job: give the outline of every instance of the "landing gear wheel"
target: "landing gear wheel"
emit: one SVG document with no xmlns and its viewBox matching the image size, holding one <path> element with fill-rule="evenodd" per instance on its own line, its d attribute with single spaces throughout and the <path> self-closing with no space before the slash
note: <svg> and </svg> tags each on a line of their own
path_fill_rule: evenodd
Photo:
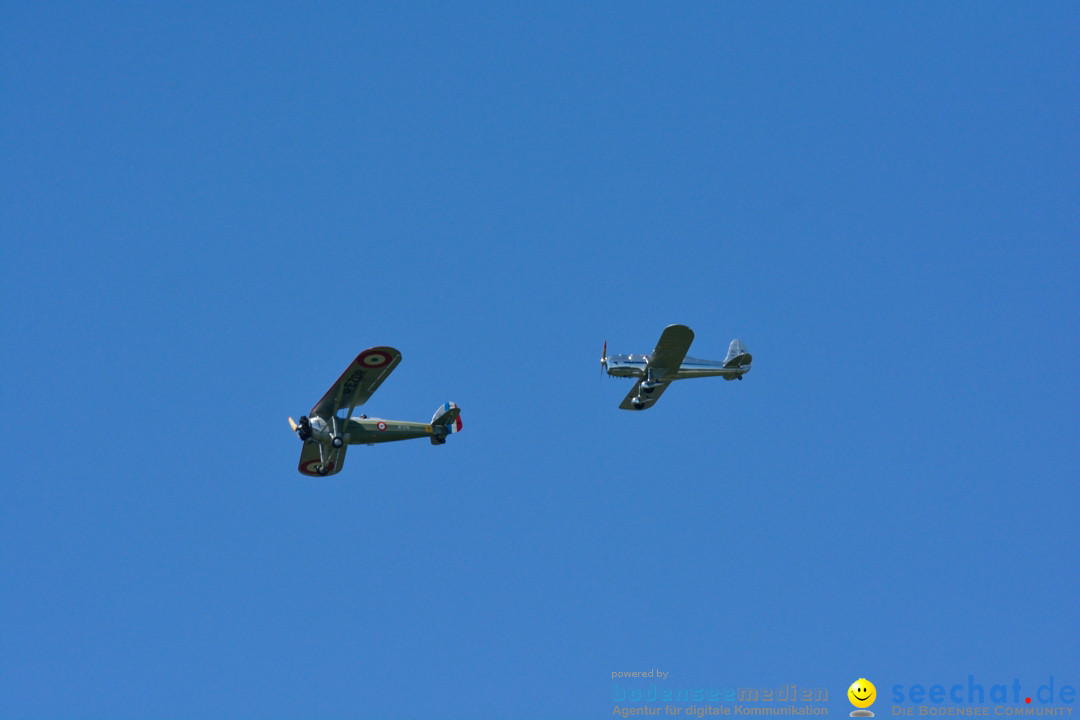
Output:
<svg viewBox="0 0 1080 720">
<path fill-rule="evenodd" d="M 315 465 L 315 470 L 318 475 L 323 476 L 327 476 L 328 472 L 323 465 Z"/>
<path fill-rule="evenodd" d="M 338 448 L 342 447 L 343 443 L 342 438 L 338 437 L 334 437 L 332 440 L 333 447 Z"/>
</svg>

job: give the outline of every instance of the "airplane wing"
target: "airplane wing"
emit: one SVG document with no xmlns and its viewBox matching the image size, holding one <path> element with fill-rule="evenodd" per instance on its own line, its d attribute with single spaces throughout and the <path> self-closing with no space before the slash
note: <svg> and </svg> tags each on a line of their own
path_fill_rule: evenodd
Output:
<svg viewBox="0 0 1080 720">
<path fill-rule="evenodd" d="M 652 406 L 667 388 L 668 384 L 676 378 L 694 337 L 693 331 L 688 326 L 676 324 L 665 328 L 653 352 L 648 358 L 645 369 L 645 377 L 639 378 L 633 387 L 623 400 L 619 407 L 626 410 L 643 410 Z"/>
<path fill-rule="evenodd" d="M 652 406 L 659 398 L 667 387 L 669 383 L 659 383 L 653 390 L 642 397 L 640 403 L 635 404 L 635 400 L 639 395 L 639 389 L 643 379 L 639 379 L 623 400 L 619 407 L 620 409 L 629 410 L 643 410 Z"/>
<path fill-rule="evenodd" d="M 661 380 L 674 375 L 678 372 L 694 338 L 694 333 L 690 328 L 684 325 L 675 324 L 666 327 L 661 336 L 654 351 L 648 360 L 647 369 L 652 370 L 656 379 Z"/>
<path fill-rule="evenodd" d="M 401 360 L 401 354 L 394 348 L 382 346 L 371 348 L 360 353 L 337 381 L 311 410 L 310 415 L 327 418 L 337 414 L 340 409 L 353 407 L 364 404 Z"/>
<path fill-rule="evenodd" d="M 348 446 L 344 445 L 340 448 L 334 448 L 329 442 L 321 446 L 316 442 L 306 442 L 302 447 L 302 452 L 298 466 L 299 472 L 305 475 L 315 477 L 321 477 L 335 474 L 342 469 L 346 450 Z M 326 472 L 321 473 L 316 469 L 321 465 L 324 452 L 327 460 Z"/>
</svg>

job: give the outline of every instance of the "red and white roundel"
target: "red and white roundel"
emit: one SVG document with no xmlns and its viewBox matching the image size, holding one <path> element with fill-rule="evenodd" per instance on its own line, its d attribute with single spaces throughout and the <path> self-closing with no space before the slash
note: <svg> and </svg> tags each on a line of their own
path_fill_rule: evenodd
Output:
<svg viewBox="0 0 1080 720">
<path fill-rule="evenodd" d="M 304 474 L 312 476 L 320 476 L 316 469 L 320 462 L 317 458 L 304 463 L 301 467 L 301 470 Z M 326 468 L 327 472 L 323 474 L 332 474 L 335 464 L 332 460 L 331 462 L 327 463 Z"/>
<path fill-rule="evenodd" d="M 369 368 L 377 368 L 386 365 L 390 359 L 390 355 L 381 349 L 373 348 L 362 353 L 358 356 L 357 361 L 362 367 Z"/>
<path fill-rule="evenodd" d="M 384 431 L 388 428 L 385 422 L 379 421 L 377 424 L 377 429 L 380 431 Z"/>
</svg>

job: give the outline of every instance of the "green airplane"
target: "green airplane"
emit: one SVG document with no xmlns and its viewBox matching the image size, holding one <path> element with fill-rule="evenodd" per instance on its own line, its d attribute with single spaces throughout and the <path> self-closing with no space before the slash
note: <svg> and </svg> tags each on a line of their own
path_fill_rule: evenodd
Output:
<svg viewBox="0 0 1080 720">
<path fill-rule="evenodd" d="M 392 347 L 381 346 L 362 351 L 312 410 L 296 422 L 290 416 L 289 424 L 303 443 L 298 469 L 301 474 L 319 477 L 335 474 L 342 469 L 348 445 L 378 443 L 428 437 L 433 445 L 444 445 L 448 436 L 462 429 L 460 410 L 454 403 L 448 402 L 439 407 L 429 424 L 352 415 L 353 410 L 366 402 L 401 360 L 401 353 Z"/>
</svg>

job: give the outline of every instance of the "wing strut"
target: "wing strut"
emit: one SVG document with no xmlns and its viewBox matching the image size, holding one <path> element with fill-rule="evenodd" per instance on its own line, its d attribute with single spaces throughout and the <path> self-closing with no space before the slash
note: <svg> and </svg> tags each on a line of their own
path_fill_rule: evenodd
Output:
<svg viewBox="0 0 1080 720">
<path fill-rule="evenodd" d="M 355 400 L 350 406 L 345 416 L 344 420 L 345 428 L 347 428 L 348 424 L 351 420 L 352 414 L 356 406 Z M 356 397 L 354 394 L 354 398 Z"/>
</svg>

